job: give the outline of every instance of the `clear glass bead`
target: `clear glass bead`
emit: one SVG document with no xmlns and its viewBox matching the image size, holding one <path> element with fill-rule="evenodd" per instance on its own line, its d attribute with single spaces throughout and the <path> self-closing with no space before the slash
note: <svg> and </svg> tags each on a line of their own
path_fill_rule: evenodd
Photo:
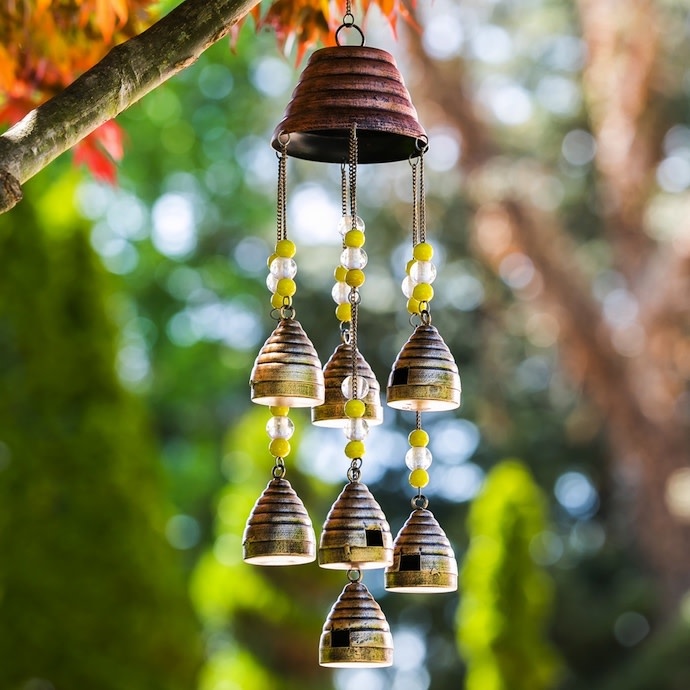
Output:
<svg viewBox="0 0 690 690">
<path fill-rule="evenodd" d="M 343 429 L 345 436 L 349 440 L 361 441 L 365 439 L 369 431 L 368 423 L 362 418 L 356 418 L 352 419 L 348 419 Z"/>
<path fill-rule="evenodd" d="M 433 262 L 429 261 L 415 261 L 411 266 L 409 275 L 412 280 L 417 283 L 425 283 L 429 284 L 433 283 L 437 275 L 437 269 Z"/>
<path fill-rule="evenodd" d="M 432 453 L 425 447 L 411 447 L 407 452 L 405 456 L 405 462 L 407 467 L 412 471 L 416 469 L 422 469 L 426 470 L 432 463 Z"/>
<path fill-rule="evenodd" d="M 365 398 L 369 391 L 369 384 L 365 377 L 357 376 L 357 397 L 361 399 Z M 352 383 L 353 379 L 351 375 L 348 375 L 343 381 L 341 385 L 341 390 L 345 398 L 349 400 L 353 397 L 353 390 Z"/>
<path fill-rule="evenodd" d="M 339 221 L 338 226 L 338 232 L 342 235 L 346 234 L 349 230 L 353 229 L 352 222 L 352 215 L 343 215 Z M 355 216 L 355 229 L 363 231 L 365 230 L 365 223 L 359 216 Z"/>
<path fill-rule="evenodd" d="M 332 288 L 331 295 L 333 299 L 336 304 L 341 304 L 349 302 L 349 296 L 351 288 L 345 282 L 337 281 Z"/>
<path fill-rule="evenodd" d="M 341 252 L 340 261 L 341 265 L 349 269 L 362 269 L 367 266 L 368 257 L 364 249 L 358 248 L 346 248 Z"/>
<path fill-rule="evenodd" d="M 297 265 L 294 259 L 290 258 L 278 257 L 272 261 L 270 267 L 270 273 L 279 279 L 284 278 L 294 278 L 297 272 Z"/>
<path fill-rule="evenodd" d="M 294 424 L 290 418 L 286 416 L 273 416 L 268 421 L 266 425 L 266 432 L 271 439 L 281 438 L 282 439 L 290 439 L 294 432 Z"/>
<path fill-rule="evenodd" d="M 403 280 L 401 286 L 402 291 L 405 297 L 409 299 L 412 295 L 414 288 L 416 284 L 410 277 L 411 276 L 406 276 Z"/>
<path fill-rule="evenodd" d="M 275 293 L 277 288 L 278 278 L 270 272 L 266 279 L 266 285 L 268 289 L 271 293 Z"/>
</svg>

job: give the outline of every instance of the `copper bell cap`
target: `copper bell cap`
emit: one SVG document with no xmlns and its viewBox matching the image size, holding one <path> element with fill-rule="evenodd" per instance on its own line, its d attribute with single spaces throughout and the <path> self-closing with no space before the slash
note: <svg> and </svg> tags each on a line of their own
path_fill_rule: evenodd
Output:
<svg viewBox="0 0 690 690">
<path fill-rule="evenodd" d="M 393 408 L 420 412 L 450 410 L 459 407 L 461 399 L 461 384 L 457 365 L 450 351 L 435 327 L 429 324 L 422 324 L 417 327 L 403 347 L 395 360 L 388 380 L 387 393 L 387 404 Z"/>
<path fill-rule="evenodd" d="M 316 556 L 316 541 L 312 523 L 303 504 L 287 480 L 283 478 L 273 478 L 255 504 L 248 518 L 243 537 L 243 557 L 245 562 L 257 565 L 273 566 L 301 564 L 314 561 Z"/>
<path fill-rule="evenodd" d="M 251 398 L 254 403 L 271 406 L 308 407 L 322 404 L 324 400 L 324 381 L 322 367 L 315 348 L 298 321 L 290 318 L 282 318 L 273 332 L 263 345 L 256 359 L 250 375 Z"/>
<path fill-rule="evenodd" d="M 342 428 L 349 419 L 345 413 L 344 407 L 347 400 L 341 391 L 341 386 L 346 377 L 352 375 L 352 345 L 348 343 L 341 343 L 335 350 L 324 367 L 325 398 L 324 403 L 311 409 L 312 424 L 319 426 Z M 383 421 L 383 409 L 380 397 L 380 386 L 371 368 L 358 350 L 357 355 L 357 375 L 365 379 L 370 387 L 367 394 L 361 398 L 365 404 L 365 411 L 363 418 L 369 426 L 380 425 Z"/>
<path fill-rule="evenodd" d="M 456 591 L 458 583 L 458 568 L 453 549 L 445 533 L 430 510 L 418 508 L 412 512 L 398 534 L 394 542 L 394 563 L 385 570 L 385 588 L 389 591 L 407 593 L 435 593 Z"/>
<path fill-rule="evenodd" d="M 319 662 L 322 666 L 342 668 L 354 667 L 363 668 L 391 666 L 393 662 L 393 641 L 389 626 L 381 609 L 364 584 L 360 582 L 349 582 L 333 606 L 325 622 L 319 644 Z"/>
<path fill-rule="evenodd" d="M 368 47 L 343 45 L 316 50 L 310 58 L 286 108 L 283 118 L 274 131 L 272 145 L 277 150 L 282 150 L 282 142 L 288 139 L 286 151 L 289 156 L 326 163 L 347 163 L 350 133 L 353 123 L 357 125 L 358 163 L 380 163 L 404 160 L 419 155 L 418 142 L 426 140 L 426 135 L 417 118 L 417 113 L 392 55 L 382 50 Z"/>
<path fill-rule="evenodd" d="M 332 506 L 326 518 L 321 535 L 318 554 L 319 564 L 322 568 L 347 570 L 383 568 L 393 563 L 393 541 L 389 525 L 381 508 L 365 484 L 358 481 L 351 481 L 345 487 Z"/>
</svg>

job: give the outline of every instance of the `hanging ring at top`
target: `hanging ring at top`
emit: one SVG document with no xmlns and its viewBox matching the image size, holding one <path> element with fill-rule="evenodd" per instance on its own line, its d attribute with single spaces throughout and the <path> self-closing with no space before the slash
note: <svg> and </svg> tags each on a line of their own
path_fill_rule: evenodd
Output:
<svg viewBox="0 0 690 690">
<path fill-rule="evenodd" d="M 354 16 L 349 12 L 343 16 L 343 22 L 336 31 L 335 35 L 335 39 L 338 46 L 342 46 L 340 39 L 340 35 L 343 29 L 353 29 L 357 31 L 361 40 L 360 47 L 365 46 L 365 37 L 363 32 L 359 26 L 354 21 Z"/>
<path fill-rule="evenodd" d="M 429 145 L 428 138 L 426 134 L 422 135 L 423 136 L 418 137 L 415 143 L 415 147 L 418 152 L 422 154 L 428 153 Z"/>
<path fill-rule="evenodd" d="M 427 498 L 424 494 L 420 493 L 414 496 L 411 500 L 411 505 L 413 509 L 419 509 L 423 510 L 427 509 L 429 502 Z"/>
</svg>

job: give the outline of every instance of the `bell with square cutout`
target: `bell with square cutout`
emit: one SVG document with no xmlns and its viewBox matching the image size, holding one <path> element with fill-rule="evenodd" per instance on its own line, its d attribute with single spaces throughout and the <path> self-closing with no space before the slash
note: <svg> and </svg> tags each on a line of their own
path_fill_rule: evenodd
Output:
<svg viewBox="0 0 690 690">
<path fill-rule="evenodd" d="M 303 504 L 288 481 L 283 478 L 273 478 L 255 504 L 247 521 L 243 537 L 243 558 L 245 562 L 257 565 L 272 566 L 295 565 L 314 561 L 316 556 L 316 541 L 312 523 Z"/>
<path fill-rule="evenodd" d="M 321 666 L 341 668 L 355 667 L 360 668 L 385 667 L 393 664 L 393 641 L 389 626 L 380 607 L 363 583 L 357 581 L 347 584 L 329 613 L 324 625 L 319 646 L 319 662 Z"/>
<path fill-rule="evenodd" d="M 270 406 L 309 407 L 322 404 L 324 400 L 324 381 L 322 367 L 315 348 L 298 321 L 292 318 L 282 318 L 262 347 L 256 359 L 250 375 L 251 398 L 254 403 Z"/>
<path fill-rule="evenodd" d="M 349 419 L 345 413 L 344 407 L 347 400 L 342 390 L 342 384 L 345 379 L 352 374 L 352 345 L 348 343 L 341 343 L 335 350 L 325 365 L 324 370 L 325 399 L 323 404 L 312 408 L 312 423 L 317 426 L 332 427 L 343 427 Z M 380 386 L 371 368 L 359 351 L 357 351 L 357 376 L 367 382 L 368 390 L 364 395 L 360 390 L 359 397 L 365 402 L 365 411 L 363 418 L 369 426 L 378 425 L 383 422 L 383 409 L 380 398 Z"/>
<path fill-rule="evenodd" d="M 352 568 L 363 569 L 372 569 L 385 567 L 393 563 L 393 549 L 392 536 L 389 525 L 381 508 L 365 484 L 358 481 L 350 481 L 333 504 L 326 518 L 321 535 L 318 553 L 319 563 L 322 568 L 348 570 Z"/>
<path fill-rule="evenodd" d="M 435 327 L 428 323 L 421 323 L 414 331 L 397 356 L 388 379 L 387 394 L 387 404 L 393 408 L 418 412 L 450 410 L 459 407 L 461 399 L 461 385 L 457 365 L 450 351 Z"/>
<path fill-rule="evenodd" d="M 394 542 L 394 563 L 385 570 L 385 588 L 389 591 L 405 593 L 435 593 L 456 591 L 458 582 L 458 568 L 453 549 L 445 533 L 432 513 L 428 509 L 417 508 L 411 514 L 399 532 Z"/>
</svg>

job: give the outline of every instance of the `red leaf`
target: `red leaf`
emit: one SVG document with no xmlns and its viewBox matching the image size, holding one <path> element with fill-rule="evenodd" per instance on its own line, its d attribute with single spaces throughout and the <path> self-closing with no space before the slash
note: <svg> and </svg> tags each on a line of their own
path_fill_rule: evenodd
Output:
<svg viewBox="0 0 690 690">
<path fill-rule="evenodd" d="M 115 185 L 117 178 L 117 167 L 116 162 L 122 159 L 124 151 L 123 142 L 123 130 L 112 120 L 107 122 L 89 135 L 75 147 L 73 159 L 76 164 L 84 164 L 97 179 L 101 179 Z"/>
</svg>

